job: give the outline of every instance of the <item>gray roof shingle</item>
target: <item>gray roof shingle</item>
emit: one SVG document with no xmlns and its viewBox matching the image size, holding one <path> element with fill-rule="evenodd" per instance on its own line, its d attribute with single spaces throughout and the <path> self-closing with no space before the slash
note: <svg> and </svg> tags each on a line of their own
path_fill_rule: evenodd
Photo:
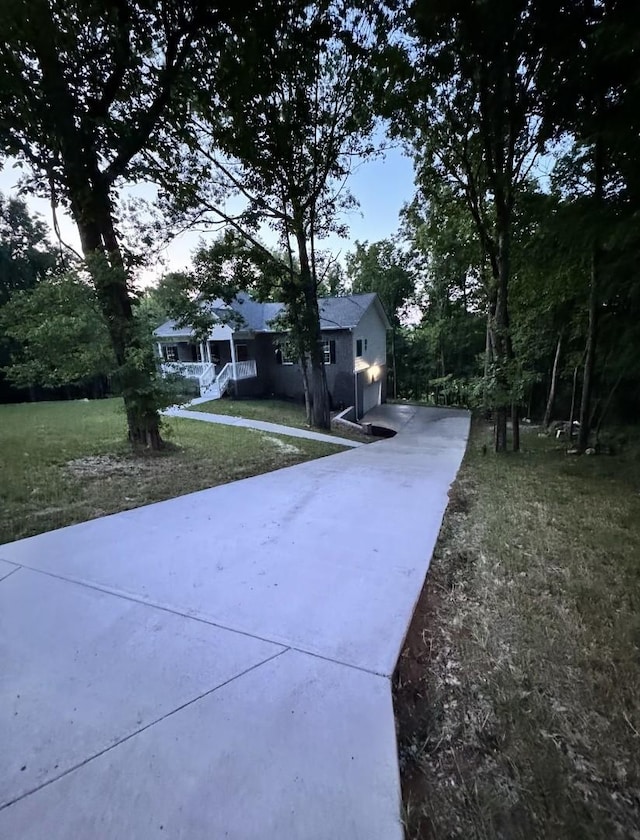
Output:
<svg viewBox="0 0 640 840">
<path fill-rule="evenodd" d="M 320 317 L 321 330 L 346 329 L 356 327 L 361 318 L 377 297 L 376 293 L 365 293 L 340 297 L 324 298 L 319 299 Z M 279 331 L 273 322 L 285 309 L 284 303 L 262 303 L 254 300 L 245 292 L 240 292 L 229 306 L 222 301 L 212 301 L 211 309 L 222 316 L 230 309 L 243 318 L 244 328 L 253 332 L 266 332 Z M 174 320 L 169 320 L 155 330 L 154 335 L 161 338 L 189 338 L 194 335 L 190 326 L 179 327 Z"/>
</svg>

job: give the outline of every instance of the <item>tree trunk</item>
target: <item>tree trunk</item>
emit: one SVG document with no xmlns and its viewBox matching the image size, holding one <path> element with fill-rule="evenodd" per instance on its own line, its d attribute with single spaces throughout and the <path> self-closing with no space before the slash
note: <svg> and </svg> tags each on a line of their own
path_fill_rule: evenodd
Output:
<svg viewBox="0 0 640 840">
<path fill-rule="evenodd" d="M 520 448 L 520 438 L 519 415 L 519 409 L 518 405 L 515 401 L 511 406 L 512 428 L 512 447 L 514 452 L 519 452 Z"/>
<path fill-rule="evenodd" d="M 495 351 L 496 375 L 498 394 L 498 403 L 496 408 L 495 452 L 507 451 L 507 427 L 508 405 L 507 396 L 509 389 L 507 370 L 509 358 L 507 294 L 508 271 L 508 251 L 506 245 L 505 238 L 502 234 L 500 238 L 501 244 L 498 265 L 498 276 L 495 312 L 493 320 L 493 344 Z"/>
<path fill-rule="evenodd" d="M 504 452 L 507 448 L 507 408 L 503 406 L 497 408 L 495 412 L 495 424 L 494 447 L 496 452 Z"/>
<path fill-rule="evenodd" d="M 587 448 L 590 430 L 590 411 L 593 388 L 593 383 L 596 351 L 598 314 L 597 309 L 597 288 L 598 256 L 595 247 L 592 254 L 588 312 L 587 342 L 586 347 L 579 420 L 580 424 L 577 446 L 581 452 Z"/>
<path fill-rule="evenodd" d="M 546 431 L 550 425 L 557 387 L 557 377 L 564 330 L 560 330 L 558 337 L 554 359 L 549 393 L 543 421 L 543 427 Z"/>
<path fill-rule="evenodd" d="M 306 237 L 302 224 L 296 231 L 296 240 L 298 247 L 302 301 L 299 329 L 305 345 L 309 361 L 308 378 L 310 409 L 310 422 L 312 426 L 323 429 L 330 429 L 331 425 L 329 393 L 327 385 L 322 344 L 317 293 L 309 260 Z"/>
<path fill-rule="evenodd" d="M 576 365 L 574 369 L 572 389 L 572 396 L 570 408 L 569 427 L 569 440 L 571 441 L 573 437 L 573 425 L 575 413 L 575 405 L 577 389 L 577 384 L 579 365 Z"/>
<path fill-rule="evenodd" d="M 621 382 L 624 375 L 621 373 L 616 380 L 608 395 L 597 423 L 595 434 L 597 443 L 599 441 L 599 437 L 604 420 L 608 412 L 614 394 Z"/>
<path fill-rule="evenodd" d="M 582 452 L 587 448 L 591 422 L 591 415 L 590 411 L 594 376 L 596 354 L 598 323 L 598 299 L 600 264 L 600 243 L 594 235 L 591 257 L 591 264 L 589 294 L 587 340 L 580 410 L 580 427 L 578 435 L 578 449 Z M 599 131 L 596 137 L 594 151 L 594 201 L 597 224 L 599 220 L 597 215 L 601 209 L 604 189 L 604 148 L 602 135 Z M 598 111 L 603 106 L 601 102 Z"/>
<path fill-rule="evenodd" d="M 113 224 L 110 202 L 106 189 L 96 186 L 95 181 L 85 192 L 84 203 L 75 203 L 72 209 L 79 232 L 84 255 L 95 286 L 97 296 L 107 326 L 118 367 L 115 377 L 118 389 L 124 400 L 129 439 L 132 445 L 158 450 L 163 445 L 159 430 L 160 422 L 152 386 L 153 365 L 151 348 L 143 347 L 137 329 L 127 287 L 127 276 Z"/>
</svg>

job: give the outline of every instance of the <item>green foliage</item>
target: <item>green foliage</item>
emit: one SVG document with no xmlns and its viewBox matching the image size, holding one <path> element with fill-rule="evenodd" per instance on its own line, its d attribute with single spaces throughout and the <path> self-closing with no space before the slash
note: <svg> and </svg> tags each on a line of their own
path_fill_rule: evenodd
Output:
<svg viewBox="0 0 640 840">
<path fill-rule="evenodd" d="M 30 290 L 16 291 L 0 311 L 0 333 L 16 342 L 10 364 L 3 369 L 7 378 L 17 386 L 41 385 L 47 387 L 87 383 L 99 376 L 108 376 L 114 370 L 114 359 L 105 325 L 96 303 L 95 294 L 90 286 L 75 275 L 64 275 L 46 279 Z"/>
<path fill-rule="evenodd" d="M 22 199 L 10 197 L 6 198 L 0 192 L 0 307 L 5 303 L 13 292 L 22 289 L 29 289 L 48 276 L 60 270 L 60 255 L 54 251 L 49 241 L 47 227 L 41 219 L 30 214 L 26 204 Z"/>
<path fill-rule="evenodd" d="M 347 256 L 347 272 L 353 293 L 374 292 L 378 294 L 387 315 L 394 326 L 398 326 L 405 305 L 413 295 L 415 283 L 414 276 L 407 267 L 408 257 L 390 240 L 383 240 L 372 244 L 356 242 L 355 252 Z"/>
</svg>

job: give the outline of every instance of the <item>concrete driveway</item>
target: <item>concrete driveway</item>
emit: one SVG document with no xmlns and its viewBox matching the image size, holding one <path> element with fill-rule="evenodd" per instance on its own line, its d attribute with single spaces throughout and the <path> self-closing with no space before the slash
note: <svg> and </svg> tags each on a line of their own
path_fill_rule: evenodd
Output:
<svg viewBox="0 0 640 840">
<path fill-rule="evenodd" d="M 184 838 L 190 840 L 281 840 L 391 840 L 402 837 L 396 742 L 389 680 L 426 573 L 447 500 L 447 490 L 460 465 L 470 425 L 466 412 L 384 405 L 371 414 L 371 421 L 400 429 L 396 437 L 308 463 L 0 546 L 0 836 L 31 840 Z"/>
</svg>

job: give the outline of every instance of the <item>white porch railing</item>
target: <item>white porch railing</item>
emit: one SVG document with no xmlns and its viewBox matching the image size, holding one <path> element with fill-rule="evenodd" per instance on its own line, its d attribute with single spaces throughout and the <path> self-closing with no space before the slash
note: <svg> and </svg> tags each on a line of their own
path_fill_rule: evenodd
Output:
<svg viewBox="0 0 640 840">
<path fill-rule="evenodd" d="M 207 364 L 203 373 L 200 375 L 199 380 L 200 390 L 201 394 L 211 386 L 216 381 L 215 366 L 212 364 Z"/>
<path fill-rule="evenodd" d="M 256 363 L 255 360 L 248 360 L 246 361 L 236 362 L 235 369 L 236 367 L 235 375 L 233 378 L 238 380 L 242 379 L 255 377 L 257 373 Z"/>
<path fill-rule="evenodd" d="M 166 362 L 161 364 L 162 372 L 168 374 L 178 374 L 187 378 L 195 378 L 199 379 L 205 372 L 206 368 L 214 367 L 210 363 L 202 362 L 178 362 Z"/>
<path fill-rule="evenodd" d="M 167 362 L 161 364 L 161 369 L 164 375 L 180 375 L 186 378 L 198 380 L 201 395 L 208 391 L 217 392 L 214 398 L 221 397 L 227 388 L 230 381 L 251 378 L 257 376 L 257 369 L 255 360 L 250 360 L 235 363 L 235 376 L 234 372 L 234 365 L 231 361 L 225 365 L 216 377 L 215 366 L 210 363 L 182 362 Z"/>
<path fill-rule="evenodd" d="M 215 380 L 218 390 L 218 396 L 221 397 L 224 393 L 228 385 L 232 378 L 232 364 L 227 362 Z"/>
</svg>

